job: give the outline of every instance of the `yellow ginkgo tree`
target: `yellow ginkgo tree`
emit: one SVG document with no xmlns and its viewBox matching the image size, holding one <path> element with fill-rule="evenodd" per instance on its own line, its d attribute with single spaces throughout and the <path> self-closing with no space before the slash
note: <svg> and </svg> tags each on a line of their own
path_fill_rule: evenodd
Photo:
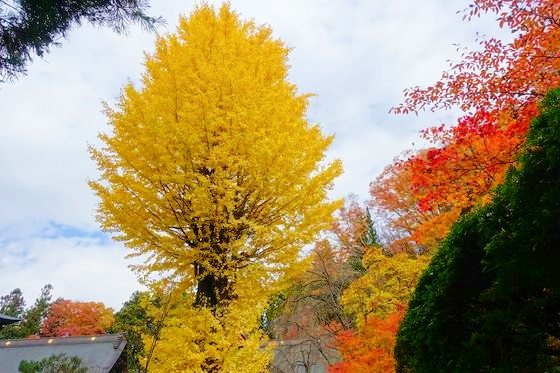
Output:
<svg viewBox="0 0 560 373">
<path fill-rule="evenodd" d="M 182 304 L 173 310 L 173 326 L 190 324 L 196 333 L 185 332 L 180 335 L 197 341 L 208 356 L 192 359 L 192 366 L 180 366 L 187 371 L 222 371 L 236 368 L 228 362 L 223 351 L 239 351 L 255 332 L 259 315 L 271 294 L 276 291 L 297 271 L 302 247 L 313 241 L 317 233 L 330 225 L 332 214 L 340 202 L 327 200 L 327 192 L 342 169 L 339 160 L 329 163 L 323 158 L 334 137 L 323 135 L 318 125 L 310 124 L 306 117 L 309 95 L 299 93 L 295 85 L 287 80 L 288 48 L 279 40 L 273 38 L 271 29 L 242 19 L 226 5 L 217 10 L 208 5 L 201 5 L 188 18 L 182 18 L 175 33 L 158 38 L 155 52 L 147 57 L 141 86 L 126 85 L 115 108 L 105 109 L 112 131 L 99 136 L 104 145 L 91 148 L 91 154 L 101 172 L 99 180 L 89 183 L 99 198 L 98 219 L 102 227 L 131 249 L 131 254 L 143 257 L 145 263 L 136 267 L 140 274 L 172 281 L 184 292 Z M 181 342 L 175 334 L 167 340 L 177 353 Z M 165 331 L 153 354 L 165 349 Z M 172 365 L 173 356 L 162 360 Z"/>
</svg>

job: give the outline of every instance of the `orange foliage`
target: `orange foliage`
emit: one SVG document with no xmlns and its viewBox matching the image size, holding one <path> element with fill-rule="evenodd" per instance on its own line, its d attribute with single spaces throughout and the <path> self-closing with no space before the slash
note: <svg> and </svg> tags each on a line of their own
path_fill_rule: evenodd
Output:
<svg viewBox="0 0 560 373">
<path fill-rule="evenodd" d="M 376 234 L 370 231 L 372 228 L 369 213 L 357 200 L 356 195 L 350 195 L 345 201 L 344 205 L 339 210 L 331 231 L 334 235 L 336 243 L 336 255 L 343 261 L 356 256 L 361 257 L 366 249 L 378 243 L 373 241 L 378 237 L 371 237 Z"/>
<path fill-rule="evenodd" d="M 42 322 L 41 334 L 45 336 L 72 336 L 89 335 L 104 334 L 114 321 L 113 309 L 105 307 L 103 303 L 89 302 L 75 302 L 70 300 L 59 299 L 52 304 L 46 319 Z"/>
<path fill-rule="evenodd" d="M 367 322 L 362 329 L 356 332 L 346 331 L 339 333 L 336 339 L 336 346 L 342 355 L 342 361 L 329 367 L 329 373 L 364 373 L 368 372 L 373 373 L 384 373 L 395 372 L 395 361 L 393 352 L 396 341 L 396 335 L 399 325 L 405 314 L 405 307 L 400 307 L 398 311 L 384 318 L 375 317 L 369 318 Z"/>
<path fill-rule="evenodd" d="M 411 157 L 410 153 L 405 153 L 404 157 L 410 157 L 418 163 L 413 163 L 397 159 L 390 165 L 386 167 L 380 176 L 370 184 L 370 193 L 371 199 L 369 203 L 375 210 L 376 214 L 382 218 L 386 225 L 382 234 L 390 252 L 397 253 L 405 252 L 405 253 L 429 251 L 436 246 L 439 241 L 445 237 L 451 224 L 459 216 L 459 211 L 450 204 L 443 204 L 432 209 L 421 209 L 420 198 L 414 193 L 412 183 L 413 171 L 418 170 L 413 168 L 426 159 L 426 150 Z"/>
<path fill-rule="evenodd" d="M 475 112 L 481 110 L 498 111 L 507 118 L 514 118 L 516 111 L 529 103 L 538 101 L 550 89 L 560 86 L 560 10 L 560 3 L 556 0 L 474 0 L 463 18 L 468 20 L 489 12 L 497 14 L 499 26 L 509 29 L 515 37 L 509 44 L 494 38 L 479 40 L 482 51 L 468 51 L 462 54 L 462 61 L 452 65 L 450 70 L 442 74 L 441 80 L 431 87 L 425 88 L 416 87 L 405 91 L 406 101 L 392 110 L 397 113 L 417 112 L 423 108 L 446 109 L 457 107 L 466 112 Z"/>
<path fill-rule="evenodd" d="M 422 135 L 441 148 L 429 151 L 426 158 L 414 157 L 410 159 L 413 187 L 422 208 L 428 211 L 451 205 L 459 209 L 467 209 L 478 203 L 486 203 L 491 197 L 491 190 L 502 181 L 506 171 L 513 164 L 523 143 L 530 121 L 538 114 L 537 103 L 547 91 L 560 85 L 560 2 L 556 0 L 474 0 L 464 17 L 469 20 L 483 13 L 495 13 L 500 26 L 511 30 L 514 38 L 509 44 L 495 38 L 480 40 L 481 51 L 469 51 L 462 54 L 462 61 L 452 66 L 435 85 L 427 88 L 416 87 L 405 91 L 406 101 L 392 110 L 397 113 L 417 112 L 428 107 L 433 110 L 457 107 L 468 113 L 452 129 L 441 126 L 428 129 Z"/>
</svg>

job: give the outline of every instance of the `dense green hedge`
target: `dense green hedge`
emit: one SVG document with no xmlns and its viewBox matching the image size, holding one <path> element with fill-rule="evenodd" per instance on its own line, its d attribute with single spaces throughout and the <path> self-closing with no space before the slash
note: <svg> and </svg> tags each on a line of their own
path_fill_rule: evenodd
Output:
<svg viewBox="0 0 560 373">
<path fill-rule="evenodd" d="M 398 334 L 396 352 L 399 372 L 552 372 L 559 367 L 560 339 L 560 89 L 548 95 L 542 105 L 542 114 L 533 122 L 519 169 L 510 171 L 504 183 L 496 192 L 495 199 L 491 204 L 465 215 L 454 227 L 420 280 Z"/>
</svg>

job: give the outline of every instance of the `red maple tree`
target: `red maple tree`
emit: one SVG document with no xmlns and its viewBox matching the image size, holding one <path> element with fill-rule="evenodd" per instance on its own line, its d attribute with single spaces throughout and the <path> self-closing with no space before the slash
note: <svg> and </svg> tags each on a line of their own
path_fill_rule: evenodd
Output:
<svg viewBox="0 0 560 373">
<path fill-rule="evenodd" d="M 59 299 L 52 304 L 46 319 L 42 322 L 41 334 L 45 336 L 72 336 L 89 335 L 104 334 L 114 322 L 113 309 L 105 307 L 104 303 L 90 302 L 76 302 L 64 299 Z"/>
<path fill-rule="evenodd" d="M 422 210 L 433 212 L 452 209 L 462 211 L 475 205 L 487 203 L 492 197 L 492 190 L 501 183 L 509 167 L 515 166 L 517 156 L 523 146 L 527 130 L 532 119 L 538 115 L 538 102 L 549 90 L 560 86 L 560 2 L 556 0 L 474 0 L 463 16 L 467 21 L 484 13 L 496 13 L 499 26 L 512 31 L 512 42 L 504 42 L 496 38 L 483 39 L 479 41 L 481 49 L 462 53 L 460 62 L 452 65 L 433 86 L 425 88 L 416 87 L 405 91 L 405 102 L 392 110 L 397 113 L 417 112 L 427 108 L 434 110 L 458 107 L 466 113 L 454 126 L 435 126 L 424 131 L 423 136 L 434 144 L 434 148 L 429 150 L 424 156 L 412 156 L 406 163 L 411 172 L 412 190 Z"/>
</svg>

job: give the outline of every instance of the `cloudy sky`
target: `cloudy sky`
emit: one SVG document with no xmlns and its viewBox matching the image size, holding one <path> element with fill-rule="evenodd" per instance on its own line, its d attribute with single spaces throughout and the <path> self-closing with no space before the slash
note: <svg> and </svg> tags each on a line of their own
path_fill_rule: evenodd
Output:
<svg viewBox="0 0 560 373">
<path fill-rule="evenodd" d="M 96 200 L 86 184 L 87 180 L 96 178 L 97 171 L 87 152 L 87 144 L 97 144 L 97 133 L 108 130 L 107 123 L 100 110 L 102 100 L 112 105 L 126 81 L 138 82 L 143 70 L 143 54 L 153 50 L 155 36 L 134 26 L 126 36 L 86 25 L 69 33 L 69 38 L 42 60 L 37 58 L 29 67 L 27 75 L 15 82 L 0 84 L 0 296 L 19 286 L 30 304 L 45 283 L 53 284 L 55 297 L 101 301 L 116 309 L 139 287 L 134 275 L 127 267 L 125 248 L 100 231 L 95 220 Z M 231 7 L 245 17 L 272 26 L 275 35 L 292 48 L 290 78 L 302 92 L 315 92 L 309 112 L 310 121 L 319 123 L 326 133 L 335 133 L 336 139 L 328 157 L 342 159 L 346 173 L 339 179 L 332 194 L 337 197 L 353 193 L 366 200 L 369 182 L 403 150 L 419 146 L 418 130 L 432 124 L 451 121 L 456 113 L 445 112 L 415 116 L 395 116 L 388 113 L 391 106 L 401 102 L 403 88 L 435 82 L 451 60 L 458 58 L 454 44 L 473 45 L 476 31 L 491 30 L 489 19 L 465 24 L 456 12 L 467 7 L 466 1 L 458 0 L 351 0 L 264 1 L 260 0 L 231 0 Z M 179 16 L 190 13 L 196 3 L 189 0 L 152 0 L 151 14 L 164 16 L 168 24 L 159 28 L 158 33 L 172 32 L 176 27 Z"/>
</svg>

